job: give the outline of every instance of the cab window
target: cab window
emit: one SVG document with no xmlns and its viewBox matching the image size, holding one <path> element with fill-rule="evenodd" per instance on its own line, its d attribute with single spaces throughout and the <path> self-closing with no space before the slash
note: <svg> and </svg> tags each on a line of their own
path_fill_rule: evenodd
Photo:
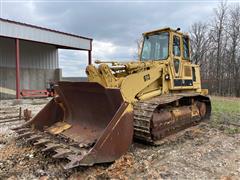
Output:
<svg viewBox="0 0 240 180">
<path fill-rule="evenodd" d="M 188 59 L 190 59 L 189 46 L 189 38 L 187 36 L 183 36 L 183 55 L 184 59 L 190 60 Z"/>
<path fill-rule="evenodd" d="M 179 37 L 174 35 L 173 38 L 173 55 L 176 56 L 181 56 L 180 45 L 180 38 Z"/>
<path fill-rule="evenodd" d="M 155 60 L 162 60 L 167 59 L 168 55 L 168 48 L 169 34 L 166 32 L 162 32 L 157 34 L 151 35 L 149 35 L 144 38 L 143 48 L 141 58 L 142 61 Z"/>
</svg>

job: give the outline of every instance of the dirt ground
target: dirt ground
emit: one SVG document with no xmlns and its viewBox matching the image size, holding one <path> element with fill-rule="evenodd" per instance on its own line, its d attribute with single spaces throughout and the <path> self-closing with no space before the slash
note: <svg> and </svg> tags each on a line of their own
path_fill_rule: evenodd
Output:
<svg viewBox="0 0 240 180">
<path fill-rule="evenodd" d="M 18 120 L 4 123 L 3 121 L 8 120 L 17 119 L 20 107 L 23 109 L 28 108 L 35 114 L 47 103 L 49 99 L 42 99 L 14 101 L 0 101 L 0 179 L 39 179 L 43 180 L 48 179 L 185 179 L 240 179 L 240 99 L 236 98 L 226 98 L 212 97 L 213 109 L 211 120 L 203 122 L 196 126 L 187 129 L 165 139 L 161 146 L 148 146 L 134 141 L 129 151 L 116 162 L 109 164 L 102 164 L 91 167 L 80 167 L 65 171 L 62 167 L 62 162 L 51 159 L 47 154 L 42 153 L 39 149 L 32 147 L 22 141 L 16 140 L 16 134 L 10 129 L 24 122 L 23 120 Z"/>
</svg>

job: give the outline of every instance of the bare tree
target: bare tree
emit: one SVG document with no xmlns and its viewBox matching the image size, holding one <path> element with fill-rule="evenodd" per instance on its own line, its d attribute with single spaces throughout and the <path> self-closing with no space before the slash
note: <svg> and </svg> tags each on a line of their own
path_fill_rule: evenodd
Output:
<svg viewBox="0 0 240 180">
<path fill-rule="evenodd" d="M 218 7 L 214 11 L 214 15 L 210 23 L 206 22 L 200 22 L 194 23 L 191 27 L 192 50 L 193 56 L 193 62 L 201 65 L 202 73 L 202 77 L 208 79 L 208 87 L 211 93 L 223 95 L 231 95 L 240 96 L 240 7 L 239 3 L 231 4 L 229 5 L 225 2 L 221 2 Z"/>
<path fill-rule="evenodd" d="M 240 54 L 239 50 L 240 48 L 240 8 L 239 4 L 234 4 L 230 7 L 229 14 L 229 18 L 228 29 L 227 31 L 229 35 L 230 43 L 229 47 L 230 59 L 229 79 L 230 81 L 229 86 L 229 90 L 231 94 L 232 92 L 233 87 L 235 87 L 234 93 L 238 96 L 240 96 L 240 90 L 238 85 L 236 84 L 240 84 L 240 79 L 239 81 L 240 75 L 240 70 L 239 72 L 240 66 L 239 58 Z"/>
<path fill-rule="evenodd" d="M 213 48 L 215 48 L 215 57 L 214 59 L 216 63 L 216 67 L 215 80 L 216 80 L 215 87 L 216 88 L 215 91 L 219 94 L 220 94 L 223 92 L 221 91 L 222 87 L 222 82 L 223 78 L 222 65 L 224 50 L 224 37 L 225 39 L 224 33 L 226 24 L 227 16 L 227 3 L 225 2 L 221 2 L 217 9 L 214 10 L 215 16 L 213 20 L 213 25 L 211 28 L 210 36 L 212 41 Z"/>
<path fill-rule="evenodd" d="M 192 55 L 192 59 L 193 63 L 201 65 L 204 64 L 202 65 L 206 64 L 203 62 L 205 58 L 204 56 L 205 56 L 208 50 L 209 39 L 208 36 L 208 29 L 206 24 L 201 22 L 197 22 L 192 25 L 190 30 L 191 40 Z"/>
</svg>

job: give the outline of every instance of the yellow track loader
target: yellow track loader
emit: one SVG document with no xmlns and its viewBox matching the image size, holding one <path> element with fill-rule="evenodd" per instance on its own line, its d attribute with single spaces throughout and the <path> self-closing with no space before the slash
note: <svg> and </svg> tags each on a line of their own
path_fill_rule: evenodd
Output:
<svg viewBox="0 0 240 180">
<path fill-rule="evenodd" d="M 157 145 L 162 138 L 198 123 L 202 120 L 209 117 L 211 113 L 211 103 L 208 95 L 208 89 L 201 89 L 200 70 L 198 65 L 191 63 L 190 56 L 190 43 L 189 36 L 180 32 L 169 28 L 165 28 L 159 30 L 143 33 L 143 41 L 139 61 L 134 62 L 100 61 L 96 61 L 97 66 L 91 65 L 87 66 L 86 71 L 88 78 L 88 82 L 60 82 L 55 86 L 56 96 L 32 119 L 22 126 L 15 130 L 24 140 L 42 148 L 41 151 L 52 151 L 53 158 L 63 158 L 69 160 L 64 167 L 68 169 L 78 166 L 89 166 L 98 163 L 112 162 L 128 151 L 133 139 L 139 140 L 145 143 Z"/>
</svg>

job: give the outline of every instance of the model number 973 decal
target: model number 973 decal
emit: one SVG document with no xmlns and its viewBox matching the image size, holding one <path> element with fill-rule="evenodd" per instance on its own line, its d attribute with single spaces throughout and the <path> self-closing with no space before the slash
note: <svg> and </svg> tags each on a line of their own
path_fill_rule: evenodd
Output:
<svg viewBox="0 0 240 180">
<path fill-rule="evenodd" d="M 146 81 L 150 80 L 150 75 L 148 74 L 146 75 L 144 75 L 143 79 L 144 77 L 144 81 Z"/>
</svg>

